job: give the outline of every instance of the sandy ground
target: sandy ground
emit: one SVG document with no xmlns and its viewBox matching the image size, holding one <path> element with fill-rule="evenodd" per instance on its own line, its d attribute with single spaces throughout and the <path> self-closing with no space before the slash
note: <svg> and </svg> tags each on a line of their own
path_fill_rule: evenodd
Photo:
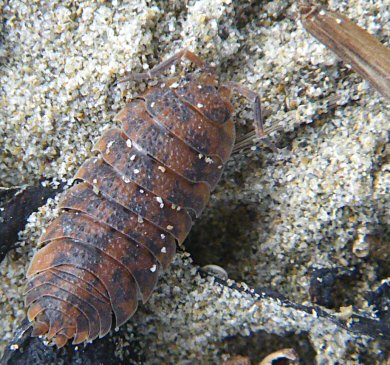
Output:
<svg viewBox="0 0 390 365">
<path fill-rule="evenodd" d="M 128 83 L 113 87 L 113 81 L 128 71 L 141 71 L 187 46 L 209 62 L 215 63 L 222 80 L 237 81 L 261 93 L 263 106 L 267 112 L 267 125 L 280 125 L 282 131 L 272 138 L 282 153 L 275 153 L 261 145 L 233 156 L 209 205 L 185 244 L 189 252 L 181 253 L 161 280 L 156 293 L 117 337 L 119 357 L 135 342 L 145 353 L 147 364 L 171 364 L 216 363 L 238 351 L 244 355 L 249 349 L 250 334 L 259 332 L 275 335 L 274 342 L 300 334 L 311 344 L 315 364 L 377 364 L 384 363 L 384 351 L 379 342 L 363 336 L 356 336 L 316 316 L 282 308 L 275 300 L 264 300 L 259 307 L 254 298 L 228 289 L 223 290 L 196 274 L 197 265 L 217 264 L 224 268 L 232 279 L 274 290 L 299 303 L 309 303 L 310 272 L 314 268 L 333 268 L 357 271 L 358 275 L 337 289 L 335 311 L 353 304 L 353 310 L 369 316 L 375 315 L 364 294 L 379 286 L 388 273 L 378 260 L 378 245 L 387 247 L 385 232 L 389 225 L 389 205 L 390 167 L 388 161 L 389 103 L 306 32 L 296 18 L 294 1 L 238 2 L 229 0 L 169 1 L 11 1 L 0 1 L 3 17 L 0 56 L 0 180 L 2 186 L 32 184 L 41 178 L 69 181 L 84 159 L 91 155 L 91 146 L 105 129 L 113 125 L 113 116 L 132 98 L 146 87 L 146 83 Z M 26 267 L 36 249 L 37 239 L 49 220 L 58 213 L 53 200 L 31 216 L 26 230 L 21 233 L 22 245 L 1 263 L 0 343 L 3 347 L 25 314 L 22 295 Z M 344 13 L 374 34 L 383 42 L 388 42 L 390 13 L 385 1 L 330 1 L 329 6 Z M 237 134 L 242 136 L 251 128 L 252 112 L 244 100 L 235 98 Z M 226 340 L 226 336 L 235 336 L 242 347 L 233 351 Z M 261 354 L 271 352 L 259 337 L 257 345 Z M 336 108 L 328 109 L 324 101 L 330 98 L 338 101 Z"/>
</svg>

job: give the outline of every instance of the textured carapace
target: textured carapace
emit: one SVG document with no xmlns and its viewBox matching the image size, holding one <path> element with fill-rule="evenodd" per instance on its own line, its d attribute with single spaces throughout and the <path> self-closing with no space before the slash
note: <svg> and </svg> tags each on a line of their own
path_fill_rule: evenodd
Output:
<svg viewBox="0 0 390 365">
<path fill-rule="evenodd" d="M 250 92 L 232 84 L 219 86 L 216 74 L 191 52 L 184 50 L 154 69 L 156 74 L 183 57 L 195 62 L 200 69 L 179 80 L 171 79 L 149 89 L 142 95 L 128 104 L 115 118 L 122 123 L 122 128 L 113 128 L 105 132 L 94 147 L 98 157 L 89 158 L 81 167 L 75 177 L 78 183 L 68 190 L 60 203 L 62 214 L 51 223 L 39 241 L 47 244 L 35 254 L 27 272 L 28 281 L 25 299 L 29 320 L 33 322 L 33 336 L 43 335 L 54 344 L 61 348 L 73 337 L 73 344 L 91 341 L 108 333 L 112 326 L 121 326 L 136 312 L 139 299 L 145 304 L 155 287 L 160 271 L 166 268 L 175 255 L 176 242 L 183 242 L 191 228 L 193 218 L 200 215 L 221 175 L 224 164 L 230 156 L 235 140 L 235 127 L 230 118 L 233 109 L 229 100 L 234 89 L 246 97 L 251 97 Z"/>
</svg>

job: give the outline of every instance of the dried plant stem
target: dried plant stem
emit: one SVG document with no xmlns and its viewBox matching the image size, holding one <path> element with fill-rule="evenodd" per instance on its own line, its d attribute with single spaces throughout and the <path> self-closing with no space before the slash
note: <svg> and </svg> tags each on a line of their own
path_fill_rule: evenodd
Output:
<svg viewBox="0 0 390 365">
<path fill-rule="evenodd" d="M 301 21 L 305 29 L 340 57 L 346 64 L 350 64 L 354 70 L 367 80 L 384 96 L 390 99 L 390 49 L 383 45 L 373 36 L 346 17 L 336 12 L 327 10 L 323 8 L 313 5 L 301 4 L 300 9 Z"/>
</svg>

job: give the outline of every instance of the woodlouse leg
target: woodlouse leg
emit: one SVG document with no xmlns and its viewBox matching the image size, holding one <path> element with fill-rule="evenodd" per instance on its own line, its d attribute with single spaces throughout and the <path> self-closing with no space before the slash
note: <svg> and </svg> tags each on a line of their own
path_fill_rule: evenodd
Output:
<svg viewBox="0 0 390 365">
<path fill-rule="evenodd" d="M 254 113 L 255 113 L 254 120 L 254 124 L 256 135 L 257 137 L 262 138 L 266 137 L 266 134 L 264 130 L 263 122 L 263 118 L 261 108 L 260 95 L 249 89 L 235 82 L 228 82 L 221 86 L 231 90 L 231 93 L 236 93 L 250 101 L 253 105 Z"/>
<path fill-rule="evenodd" d="M 228 81 L 220 87 L 228 91 L 231 94 L 236 93 L 245 98 L 253 104 L 254 114 L 254 122 L 255 132 L 256 136 L 262 140 L 273 152 L 278 152 L 278 150 L 272 142 L 268 138 L 264 128 L 263 118 L 260 99 L 260 95 L 252 90 L 237 83 Z"/>
<path fill-rule="evenodd" d="M 118 81 L 117 83 L 121 83 L 129 81 L 138 81 L 146 79 L 150 79 L 156 77 L 160 75 L 168 68 L 172 65 L 184 58 L 195 64 L 198 68 L 204 68 L 206 65 L 204 61 L 195 54 L 187 49 L 183 49 L 171 57 L 164 61 L 160 63 L 147 72 L 141 73 L 132 73 L 128 76 Z"/>
</svg>

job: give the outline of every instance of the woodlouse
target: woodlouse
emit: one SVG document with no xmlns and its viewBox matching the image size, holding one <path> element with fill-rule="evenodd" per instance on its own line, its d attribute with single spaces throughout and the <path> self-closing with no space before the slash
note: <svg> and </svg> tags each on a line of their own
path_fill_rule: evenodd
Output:
<svg viewBox="0 0 390 365">
<path fill-rule="evenodd" d="M 64 346 L 71 337 L 74 345 L 106 335 L 112 326 L 112 312 L 115 316 L 115 327 L 124 324 L 136 311 L 139 299 L 145 304 L 155 287 L 159 273 L 171 262 L 175 254 L 176 242 L 183 242 L 191 228 L 193 218 L 200 215 L 221 176 L 224 165 L 231 155 L 235 139 L 235 125 L 230 118 L 233 110 L 230 100 L 234 92 L 242 95 L 253 103 L 255 112 L 255 128 L 258 136 L 264 136 L 259 95 L 231 81 L 219 86 L 215 70 L 190 51 L 183 50 L 146 73 L 132 75 L 131 79 L 153 78 L 183 58 L 193 62 L 198 69 L 179 80 L 171 79 L 148 89 L 119 112 L 116 119 L 122 123 L 122 129 L 114 128 L 107 130 L 93 148 L 99 155 L 85 161 L 75 176 L 79 182 L 68 190 L 60 203 L 62 214 L 51 223 L 39 241 L 47 244 L 34 255 L 27 274 L 28 281 L 25 299 L 29 320 L 33 322 L 32 336 L 44 335 L 59 347 Z"/>
</svg>

